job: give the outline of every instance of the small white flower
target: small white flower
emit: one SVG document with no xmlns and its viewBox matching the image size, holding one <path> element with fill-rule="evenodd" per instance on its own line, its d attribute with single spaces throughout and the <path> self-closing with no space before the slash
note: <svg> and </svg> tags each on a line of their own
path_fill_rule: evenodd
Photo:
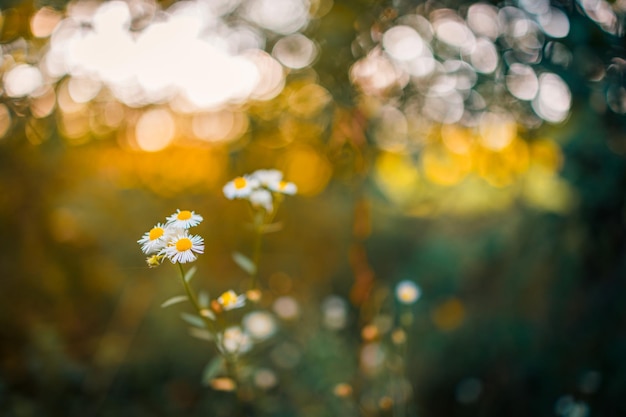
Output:
<svg viewBox="0 0 626 417">
<path fill-rule="evenodd" d="M 232 290 L 230 290 L 225 292 L 217 298 L 217 301 L 220 305 L 224 311 L 226 311 L 242 307 L 245 305 L 246 298 L 245 294 L 238 295 Z"/>
<path fill-rule="evenodd" d="M 276 181 L 268 183 L 268 187 L 271 191 L 283 194 L 292 195 L 297 194 L 297 187 L 294 183 L 281 180 L 280 181 Z"/>
<path fill-rule="evenodd" d="M 244 328 L 249 335 L 255 340 L 261 341 L 269 338 L 276 332 L 277 326 L 274 317 L 269 313 L 262 311 L 256 311 L 248 314 L 244 317 L 242 321 Z"/>
<path fill-rule="evenodd" d="M 158 224 L 149 231 L 144 234 L 142 238 L 137 241 L 138 243 L 142 245 L 141 250 L 146 254 L 152 254 L 156 253 L 160 251 L 166 247 L 167 237 L 167 227 L 159 222 Z"/>
<path fill-rule="evenodd" d="M 225 353 L 239 354 L 248 352 L 252 347 L 252 341 L 249 335 L 243 331 L 239 326 L 234 326 L 226 329 L 224 331 L 221 335 L 218 335 L 219 341 L 218 346 L 221 351 Z"/>
<path fill-rule="evenodd" d="M 273 209 L 273 201 L 272 194 L 268 190 L 262 189 L 257 189 L 250 194 L 248 198 L 253 207 L 263 207 L 267 212 L 271 212 Z"/>
<path fill-rule="evenodd" d="M 274 169 L 261 169 L 256 171 L 252 175 L 252 177 L 256 178 L 259 182 L 261 186 L 265 187 L 269 187 L 269 183 L 276 183 L 281 181 L 283 177 L 283 173 L 281 171 Z"/>
<path fill-rule="evenodd" d="M 189 235 L 185 229 L 172 236 L 168 243 L 167 247 L 162 252 L 169 258 L 172 263 L 186 263 L 195 261 L 197 258 L 196 253 L 204 253 L 204 242 L 202 237 L 195 235 Z"/>
<path fill-rule="evenodd" d="M 247 198 L 251 193 L 253 191 L 258 188 L 259 182 L 257 179 L 247 175 L 236 178 L 226 184 L 223 188 L 223 192 L 227 199 L 241 198 Z"/>
<path fill-rule="evenodd" d="M 412 304 L 418 300 L 421 295 L 421 291 L 419 287 L 412 281 L 408 280 L 403 280 L 397 284 L 395 291 L 397 299 L 402 303 L 407 305 Z"/>
<path fill-rule="evenodd" d="M 178 228 L 188 229 L 188 228 L 196 226 L 203 221 L 203 217 L 195 212 L 187 210 L 182 210 L 177 209 L 177 212 L 166 218 L 168 226 L 172 226 Z"/>
</svg>

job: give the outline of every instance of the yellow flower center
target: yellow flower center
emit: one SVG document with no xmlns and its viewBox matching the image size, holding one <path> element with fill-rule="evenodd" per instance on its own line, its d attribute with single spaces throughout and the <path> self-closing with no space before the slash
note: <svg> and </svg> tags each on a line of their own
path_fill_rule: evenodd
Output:
<svg viewBox="0 0 626 417">
<path fill-rule="evenodd" d="M 245 178 L 241 177 L 238 177 L 233 180 L 233 181 L 235 188 L 239 190 L 239 189 L 243 189 L 247 184 L 247 182 Z"/>
<path fill-rule="evenodd" d="M 398 294 L 398 298 L 403 302 L 407 303 L 411 303 L 416 300 L 417 296 L 417 291 L 413 288 L 408 287 L 410 288 L 403 288 Z"/>
<path fill-rule="evenodd" d="M 189 250 L 192 248 L 192 243 L 190 239 L 186 238 L 180 238 L 175 244 L 177 251 L 182 252 Z"/>
<path fill-rule="evenodd" d="M 149 238 L 151 241 L 155 240 L 159 238 L 164 235 L 164 230 L 160 227 L 155 227 L 149 231 Z"/>
<path fill-rule="evenodd" d="M 180 211 L 177 215 L 177 219 L 180 220 L 187 220 L 191 218 L 192 216 L 191 212 L 187 210 L 182 210 L 184 211 Z"/>
<path fill-rule="evenodd" d="M 286 187 L 288 183 L 285 181 L 280 181 L 279 184 L 279 188 L 280 190 L 284 190 Z"/>
<path fill-rule="evenodd" d="M 220 296 L 221 304 L 226 307 L 227 307 L 237 302 L 237 297 L 234 291 L 229 291 L 224 293 Z"/>
</svg>

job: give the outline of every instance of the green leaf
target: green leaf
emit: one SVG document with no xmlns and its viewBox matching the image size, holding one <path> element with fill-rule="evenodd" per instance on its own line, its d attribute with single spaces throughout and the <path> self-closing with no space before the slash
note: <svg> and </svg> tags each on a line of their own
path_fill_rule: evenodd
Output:
<svg viewBox="0 0 626 417">
<path fill-rule="evenodd" d="M 202 316 L 214 321 L 216 320 L 216 317 L 214 313 L 208 308 L 204 308 L 203 310 L 202 308 L 201 314 Z"/>
<path fill-rule="evenodd" d="M 212 379 L 216 377 L 224 368 L 224 360 L 222 356 L 217 356 L 208 363 L 205 367 L 203 371 L 202 378 L 202 382 L 206 385 L 208 385 Z"/>
<path fill-rule="evenodd" d="M 205 329 L 201 329 L 193 327 L 189 329 L 189 333 L 191 336 L 201 340 L 212 342 L 214 338 L 211 332 Z"/>
<path fill-rule="evenodd" d="M 238 252 L 233 252 L 232 257 L 236 264 L 246 272 L 251 275 L 256 274 L 256 265 L 249 258 L 242 254 Z"/>
<path fill-rule="evenodd" d="M 205 328 L 205 324 L 201 317 L 183 312 L 182 314 L 181 312 L 181 318 L 188 323 L 195 327 L 201 328 Z"/>
<path fill-rule="evenodd" d="M 210 299 L 209 294 L 205 291 L 200 291 L 198 297 L 198 302 L 200 306 L 204 308 L 208 308 L 209 307 Z"/>
<path fill-rule="evenodd" d="M 188 300 L 188 297 L 183 295 L 178 295 L 180 296 L 175 296 L 170 298 L 161 304 L 161 308 L 165 308 L 178 303 Z"/>
<path fill-rule="evenodd" d="M 197 269 L 196 266 L 193 266 L 186 272 L 184 277 L 185 281 L 185 282 L 189 283 L 193 277 Z"/>
</svg>

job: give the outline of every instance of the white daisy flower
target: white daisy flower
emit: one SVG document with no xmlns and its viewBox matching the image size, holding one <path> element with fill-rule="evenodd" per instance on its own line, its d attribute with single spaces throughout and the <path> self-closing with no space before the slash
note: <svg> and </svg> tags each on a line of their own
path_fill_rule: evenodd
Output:
<svg viewBox="0 0 626 417">
<path fill-rule="evenodd" d="M 274 169 L 261 169 L 256 171 L 252 175 L 252 177 L 256 178 L 259 182 L 261 186 L 265 187 L 269 187 L 269 183 L 276 183 L 281 181 L 283 177 L 283 173 L 281 171 Z"/>
<path fill-rule="evenodd" d="M 242 307 L 245 305 L 246 298 L 245 294 L 238 295 L 232 290 L 230 290 L 225 292 L 217 298 L 217 301 L 224 311 L 226 311 Z"/>
<path fill-rule="evenodd" d="M 249 175 L 241 176 L 229 182 L 223 187 L 223 192 L 227 199 L 241 198 L 247 198 L 251 193 L 253 191 L 258 188 L 259 184 L 259 180 Z"/>
<path fill-rule="evenodd" d="M 218 347 L 223 353 L 240 354 L 250 351 L 253 345 L 250 336 L 238 326 L 232 326 L 224 330 L 223 333 L 218 335 L 219 342 Z"/>
<path fill-rule="evenodd" d="M 195 261 L 197 258 L 196 253 L 204 253 L 204 243 L 203 238 L 197 235 L 189 235 L 187 231 L 184 230 L 172 236 L 168 243 L 167 247 L 162 252 L 169 258 L 172 263 L 186 263 Z"/>
<path fill-rule="evenodd" d="M 271 191 L 283 194 L 292 195 L 297 194 L 297 187 L 294 183 L 281 180 L 279 181 L 275 181 L 268 184 L 268 187 Z"/>
<path fill-rule="evenodd" d="M 277 329 L 277 325 L 273 315 L 267 312 L 261 311 L 256 311 L 248 314 L 243 318 L 242 323 L 245 330 L 254 340 L 258 340 L 260 341 L 265 340 L 274 335 Z"/>
<path fill-rule="evenodd" d="M 253 191 L 248 198 L 251 204 L 255 207 L 263 207 L 268 212 L 273 212 L 273 201 L 272 194 L 267 190 L 263 189 L 259 189 Z"/>
<path fill-rule="evenodd" d="M 186 210 L 182 210 L 177 209 L 177 212 L 166 218 L 168 226 L 172 226 L 178 228 L 188 229 L 188 228 L 196 226 L 203 221 L 203 217 L 193 211 Z"/>
<path fill-rule="evenodd" d="M 420 298 L 421 294 L 421 289 L 413 281 L 407 280 L 403 280 L 396 285 L 395 292 L 396 296 L 399 301 L 403 304 L 409 305 L 414 303 Z"/>
<path fill-rule="evenodd" d="M 146 254 L 152 254 L 156 253 L 160 251 L 166 247 L 167 239 L 167 227 L 159 222 L 158 224 L 149 231 L 144 234 L 142 238 L 137 241 L 138 243 L 142 245 L 141 250 Z"/>
</svg>

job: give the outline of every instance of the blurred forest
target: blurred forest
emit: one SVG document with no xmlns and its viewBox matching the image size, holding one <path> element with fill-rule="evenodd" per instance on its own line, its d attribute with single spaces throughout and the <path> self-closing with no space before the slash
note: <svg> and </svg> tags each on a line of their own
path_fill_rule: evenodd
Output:
<svg viewBox="0 0 626 417">
<path fill-rule="evenodd" d="M 474 2 L 462 0 L 112 0 L 2 0 L 0 7 L 0 416 L 414 416 L 427 417 L 626 416 L 626 85 L 625 0 L 515 0 Z M 225 199 L 221 187 L 236 176 L 273 167 L 298 186 L 298 194 L 285 199 L 276 217 L 282 229 L 264 238 L 258 273 L 264 295 L 257 305 L 240 310 L 244 320 L 261 311 L 272 331 L 243 356 L 241 390 L 224 390 L 206 378 L 205 367 L 217 353 L 180 319 L 184 304 L 161 308 L 163 301 L 183 291 L 172 264 L 148 269 L 137 241 L 153 225 L 177 209 L 191 209 L 205 217 L 198 229 L 206 244 L 193 285 L 215 294 L 245 286 L 246 276 L 233 260 L 232 252 L 250 253 L 253 244 L 247 203 Z M 407 281 L 417 293 L 402 292 Z"/>
</svg>

